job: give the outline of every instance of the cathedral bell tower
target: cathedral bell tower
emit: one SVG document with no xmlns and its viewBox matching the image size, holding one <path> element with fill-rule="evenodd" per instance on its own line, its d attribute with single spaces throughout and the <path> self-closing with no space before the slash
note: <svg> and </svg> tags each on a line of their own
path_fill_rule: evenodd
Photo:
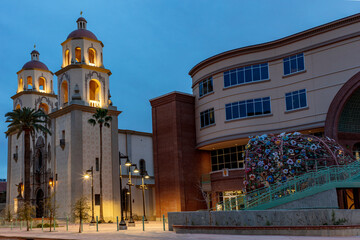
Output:
<svg viewBox="0 0 360 240">
<path fill-rule="evenodd" d="M 91 31 L 87 30 L 87 22 L 83 17 L 77 18 L 77 29 L 70 33 L 67 38 L 62 44 L 62 69 L 57 72 L 59 95 L 58 93 L 59 108 L 62 108 L 72 103 L 94 107 L 108 108 L 110 102 L 109 97 L 109 76 L 111 75 L 111 71 L 105 68 L 103 62 L 103 48 L 104 46 Z"/>
<path fill-rule="evenodd" d="M 31 53 L 31 60 L 24 64 L 21 70 L 17 72 L 17 90 L 15 95 L 11 97 L 13 100 L 13 109 L 20 109 L 26 107 L 36 109 L 41 109 L 48 114 L 52 112 L 56 109 L 57 97 L 54 93 L 53 88 L 53 74 L 44 63 L 40 61 L 39 57 L 40 53 L 34 49 Z M 51 156 L 51 135 L 37 132 L 31 136 L 31 140 L 30 144 L 31 148 L 30 175 L 31 195 L 30 197 L 33 204 L 36 208 L 36 216 L 39 217 L 46 215 L 45 203 L 45 199 L 50 196 L 52 189 L 48 183 L 53 177 L 53 170 L 54 166 Z M 9 143 L 8 156 L 8 197 L 7 201 L 16 209 L 22 198 L 18 191 L 17 186 L 24 184 L 24 158 L 25 154 L 23 133 L 18 139 L 16 135 L 11 135 L 8 139 Z"/>
<path fill-rule="evenodd" d="M 93 166 L 94 172 L 94 197 L 100 196 L 99 181 L 99 159 L 102 152 L 102 181 L 107 183 L 102 186 L 104 218 L 114 221 L 120 210 L 118 166 L 118 116 L 120 112 L 110 103 L 109 78 L 112 72 L 104 67 L 103 56 L 103 44 L 91 31 L 87 30 L 87 22 L 82 16 L 76 20 L 77 29 L 71 32 L 62 44 L 62 54 L 61 69 L 55 73 L 58 79 L 58 109 L 49 115 L 52 121 L 52 136 L 54 147 L 54 153 L 57 179 L 55 187 L 57 193 L 56 200 L 62 203 L 58 211 L 67 216 L 71 214 L 71 207 L 80 197 L 85 196 L 91 199 L 91 187 L 89 181 L 84 181 L 82 175 Z M 98 108 L 108 109 L 108 115 L 112 116 L 110 128 L 102 127 L 102 151 L 100 150 L 100 134 L 98 125 L 94 126 L 90 125 L 88 121 Z M 99 216 L 99 208 L 96 204 L 94 211 Z"/>
</svg>

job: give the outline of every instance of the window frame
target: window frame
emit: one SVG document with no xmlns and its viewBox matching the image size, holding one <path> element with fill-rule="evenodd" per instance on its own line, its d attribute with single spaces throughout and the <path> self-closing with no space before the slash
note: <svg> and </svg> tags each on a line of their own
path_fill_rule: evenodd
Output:
<svg viewBox="0 0 360 240">
<path fill-rule="evenodd" d="M 209 94 L 214 92 L 214 88 L 212 75 L 211 77 L 205 79 L 199 82 L 199 98 L 203 97 Z M 209 90 L 209 81 L 211 84 L 211 90 Z M 204 84 L 206 84 L 206 91 L 205 93 Z"/>
<path fill-rule="evenodd" d="M 230 121 L 255 117 L 267 116 L 272 114 L 271 102 L 271 98 L 269 95 L 268 97 L 264 97 L 252 99 L 243 100 L 235 102 L 233 102 L 225 104 L 225 117 L 226 121 Z M 261 112 L 263 112 L 259 114 L 258 115 L 256 109 L 260 102 L 261 104 Z M 264 105 L 268 102 L 269 104 L 269 111 L 266 110 Z M 231 113 L 231 116 L 228 115 Z"/>
<path fill-rule="evenodd" d="M 269 68 L 269 64 L 269 62 L 262 63 L 245 66 L 234 69 L 229 70 L 223 72 L 223 79 L 224 89 L 230 88 L 236 86 L 247 84 L 255 83 L 269 80 L 270 79 Z M 267 78 L 263 78 L 263 74 L 262 70 L 265 66 L 267 69 L 266 74 Z M 255 74 L 257 70 L 258 68 L 259 74 L 259 79 L 255 80 Z"/>
<path fill-rule="evenodd" d="M 283 58 L 283 74 L 284 76 L 288 76 L 294 74 L 306 71 L 305 64 L 305 56 L 303 52 L 301 53 L 296 54 Z M 292 71 L 291 65 L 291 61 L 293 57 L 295 57 L 297 70 L 293 72 Z M 303 60 L 303 69 L 299 70 L 299 64 L 298 59 L 301 57 Z M 285 69 L 285 65 L 288 61 L 289 65 L 289 73 L 286 73 Z"/>
<path fill-rule="evenodd" d="M 201 129 L 204 128 L 214 125 L 215 125 L 215 113 L 214 108 L 209 108 L 211 109 L 207 109 L 201 112 L 200 113 L 200 127 Z M 210 123 L 206 124 L 206 117 L 207 115 L 206 115 L 207 113 L 209 117 L 208 122 Z M 213 122 L 211 122 L 211 120 L 210 115 L 212 111 L 213 117 Z M 203 120 L 204 118 L 204 122 Z"/>
<path fill-rule="evenodd" d="M 210 153 L 210 157 L 211 171 L 213 172 L 217 171 L 221 171 L 224 169 L 244 169 L 245 167 L 245 145 L 237 145 L 232 147 L 220 149 L 212 150 Z M 238 165 L 234 168 L 233 166 L 234 164 Z M 233 159 L 235 156 L 236 160 L 234 161 Z"/>
<path fill-rule="evenodd" d="M 288 112 L 295 111 L 300 109 L 304 109 L 308 108 L 307 90 L 305 89 L 298 89 L 300 90 L 293 91 L 286 93 L 285 94 L 285 111 Z M 295 108 L 294 105 L 294 94 L 297 94 L 299 103 L 299 107 Z M 301 99 L 300 94 L 302 94 L 305 93 L 305 106 L 301 106 Z M 288 103 L 287 98 L 290 97 L 292 102 L 290 103 L 292 104 L 291 109 L 288 109 Z M 305 92 L 300 92 L 300 91 L 304 91 Z"/>
</svg>

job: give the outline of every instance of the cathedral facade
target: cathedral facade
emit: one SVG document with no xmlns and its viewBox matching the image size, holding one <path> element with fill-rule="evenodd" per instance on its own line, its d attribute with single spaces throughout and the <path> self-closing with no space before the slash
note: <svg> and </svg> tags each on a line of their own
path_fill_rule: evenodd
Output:
<svg viewBox="0 0 360 240">
<path fill-rule="evenodd" d="M 91 185 L 89 181 L 84 180 L 84 173 L 93 167 L 94 173 L 95 214 L 99 216 L 99 179 L 100 133 L 98 125 L 94 126 L 90 125 L 88 121 L 96 111 L 97 108 L 107 108 L 112 120 L 109 128 L 104 127 L 102 132 L 103 146 L 102 150 L 103 154 L 102 174 L 103 188 L 103 201 L 104 217 L 106 221 L 110 220 L 114 221 L 120 212 L 119 155 L 125 155 L 119 151 L 123 143 L 119 143 L 120 135 L 118 128 L 118 117 L 120 113 L 110 100 L 109 79 L 112 72 L 104 67 L 103 58 L 103 44 L 91 31 L 87 30 L 87 21 L 81 16 L 77 21 L 77 29 L 70 33 L 67 38 L 62 44 L 62 60 L 61 69 L 54 73 L 49 70 L 45 64 L 40 61 L 39 52 L 35 50 L 31 52 L 31 61 L 27 62 L 17 74 L 18 78 L 18 85 L 17 92 L 13 97 L 13 109 L 28 107 L 42 110 L 48 114 L 51 120 L 49 127 L 52 134 L 35 133 L 31 138 L 31 200 L 36 209 L 36 217 L 48 216 L 44 204 L 53 192 L 58 206 L 58 218 L 64 218 L 71 215 L 71 207 L 80 197 L 85 196 L 91 201 Z M 18 138 L 14 134 L 8 138 L 8 167 L 7 204 L 13 205 L 15 212 L 23 196 L 24 170 L 24 142 L 23 135 Z M 140 143 L 146 142 L 151 147 L 135 146 L 143 149 L 152 149 L 152 141 L 151 134 L 140 135 L 148 140 Z M 138 156 L 147 159 L 148 165 L 152 165 L 152 152 L 144 152 Z M 153 200 L 148 200 L 153 194 L 147 194 L 147 205 L 152 205 Z M 57 84 L 58 94 L 54 93 L 53 84 Z M 121 189 L 126 189 L 126 177 Z M 154 212 L 153 207 L 149 206 L 150 215 Z M 149 171 L 151 183 L 153 173 Z M 54 74 L 57 78 L 57 83 L 54 82 Z M 132 159 L 134 164 L 138 159 Z M 125 177 L 130 175 L 125 171 Z M 148 187 L 150 192 L 152 187 Z"/>
</svg>

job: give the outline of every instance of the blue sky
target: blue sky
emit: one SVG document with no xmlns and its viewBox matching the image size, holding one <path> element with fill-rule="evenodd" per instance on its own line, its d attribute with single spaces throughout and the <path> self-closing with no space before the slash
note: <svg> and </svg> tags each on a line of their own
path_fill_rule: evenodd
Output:
<svg viewBox="0 0 360 240">
<path fill-rule="evenodd" d="M 88 22 L 87 28 L 95 34 L 104 44 L 104 65 L 114 73 L 110 78 L 110 85 L 113 103 L 123 112 L 119 117 L 119 128 L 148 132 L 152 132 L 150 99 L 175 90 L 191 93 L 191 79 L 187 73 L 193 66 L 212 55 L 236 48 L 270 41 L 347 16 L 358 13 L 360 9 L 360 1 L 334 0 L 156 0 L 50 1 L 17 1 L 1 1 L 0 16 L 0 67 L 2 86 L 0 90 L 0 130 L 5 133 L 6 129 L 4 114 L 12 109 L 12 101 L 10 97 L 16 93 L 17 81 L 16 72 L 20 70 L 24 63 L 30 60 L 30 53 L 35 43 L 40 54 L 40 60 L 46 64 L 51 71 L 56 72 L 61 67 L 61 48 L 60 43 L 64 41 L 69 33 L 76 29 L 76 21 L 82 10 Z M 4 134 L 0 138 L 0 178 L 6 178 L 7 150 L 7 140 Z M 57 93 L 56 84 L 53 85 Z"/>
</svg>

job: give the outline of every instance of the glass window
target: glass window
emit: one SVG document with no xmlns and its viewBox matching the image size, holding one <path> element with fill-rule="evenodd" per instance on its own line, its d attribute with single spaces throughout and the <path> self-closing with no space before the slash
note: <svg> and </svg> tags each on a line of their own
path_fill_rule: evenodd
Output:
<svg viewBox="0 0 360 240">
<path fill-rule="evenodd" d="M 244 159 L 238 156 L 243 156 L 245 153 L 245 147 L 244 145 L 240 145 L 240 146 L 229 148 L 215 150 L 211 151 L 211 157 L 212 171 L 216 171 L 221 170 L 224 168 L 234 169 L 237 168 L 243 168 L 244 166 Z"/>
<path fill-rule="evenodd" d="M 250 99 L 245 101 L 241 101 L 227 104 L 225 105 L 226 111 L 226 120 L 230 120 L 249 117 L 256 115 L 262 115 L 269 114 L 271 113 L 270 98 L 271 97 L 263 97 L 265 98 Z"/>
<path fill-rule="evenodd" d="M 268 63 L 265 63 L 261 64 L 253 65 L 235 69 L 233 70 L 227 71 L 223 73 L 224 77 L 224 87 L 228 87 L 237 85 L 269 79 L 268 68 Z"/>
<path fill-rule="evenodd" d="M 209 78 L 204 80 L 199 83 L 199 96 L 201 97 L 209 93 L 213 92 L 213 86 L 212 77 Z"/>
<path fill-rule="evenodd" d="M 295 91 L 288 93 L 285 94 L 286 109 L 287 111 L 292 110 L 298 109 L 302 108 L 307 107 L 306 90 L 307 89 L 303 89 L 301 90 Z"/>
<path fill-rule="evenodd" d="M 201 127 L 203 127 L 211 125 L 215 123 L 214 109 L 212 108 L 213 109 L 209 109 L 204 111 L 200 113 L 200 123 Z"/>
<path fill-rule="evenodd" d="M 305 70 L 304 61 L 304 57 L 303 53 L 299 53 L 301 54 L 294 55 L 283 59 L 284 75 L 287 75 Z"/>
</svg>

